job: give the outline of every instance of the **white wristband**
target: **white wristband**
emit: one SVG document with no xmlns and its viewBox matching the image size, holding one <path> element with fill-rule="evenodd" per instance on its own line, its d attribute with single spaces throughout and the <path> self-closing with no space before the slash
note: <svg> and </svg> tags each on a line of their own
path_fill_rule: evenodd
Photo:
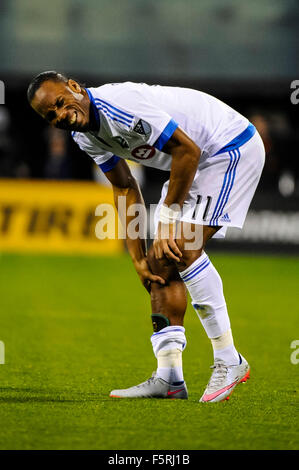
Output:
<svg viewBox="0 0 299 470">
<path fill-rule="evenodd" d="M 160 211 L 159 220 L 161 223 L 168 224 L 174 224 L 179 217 L 181 212 L 180 208 L 179 210 L 174 210 L 167 206 L 163 204 L 162 205 Z"/>
</svg>

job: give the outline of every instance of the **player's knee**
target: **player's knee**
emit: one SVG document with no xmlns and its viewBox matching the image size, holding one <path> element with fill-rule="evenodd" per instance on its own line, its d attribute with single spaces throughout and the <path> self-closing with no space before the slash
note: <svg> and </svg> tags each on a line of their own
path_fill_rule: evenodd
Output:
<svg viewBox="0 0 299 470">
<path fill-rule="evenodd" d="M 151 270 L 153 274 L 160 275 L 167 282 L 174 280 L 180 279 L 178 271 L 176 266 L 174 262 L 170 261 L 166 258 L 160 259 L 156 259 L 152 245 L 148 252 L 147 257 L 148 262 Z"/>
<path fill-rule="evenodd" d="M 185 269 L 193 264 L 202 254 L 204 250 L 204 247 L 199 248 L 201 249 L 195 250 L 181 250 L 182 252 L 182 256 L 180 262 L 177 263 L 178 268 L 180 271 Z"/>
<path fill-rule="evenodd" d="M 190 247 L 188 241 L 184 240 L 178 240 L 177 243 L 182 255 L 180 262 L 177 263 L 177 265 L 180 270 L 185 269 L 189 266 L 199 257 L 200 257 L 204 250 L 204 244 L 202 239 L 201 242 L 197 244 L 196 248 Z"/>
<path fill-rule="evenodd" d="M 189 240 L 183 236 L 177 240 L 177 244 L 182 254 L 181 261 L 177 265 L 180 271 L 185 269 L 191 265 L 202 255 L 205 249 L 206 244 L 221 227 L 197 226 L 197 230 L 194 229 L 194 225 L 192 232 L 189 225 L 189 232 L 195 236 Z M 185 224 L 182 228 L 184 234 L 184 230 L 186 229 Z M 188 229 L 188 223 L 187 226 Z"/>
</svg>

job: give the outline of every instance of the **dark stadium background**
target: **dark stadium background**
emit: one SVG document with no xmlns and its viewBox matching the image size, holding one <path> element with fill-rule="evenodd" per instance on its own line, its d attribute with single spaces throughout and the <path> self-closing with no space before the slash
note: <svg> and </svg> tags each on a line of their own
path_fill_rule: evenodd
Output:
<svg viewBox="0 0 299 470">
<path fill-rule="evenodd" d="M 48 128 L 29 107 L 26 98 L 26 89 L 32 77 L 40 71 L 54 69 L 64 72 L 89 86 L 97 86 L 105 83 L 128 80 L 191 87 L 205 91 L 222 99 L 248 117 L 259 129 L 266 147 L 266 162 L 262 178 L 251 208 L 250 228 L 222 242 L 214 242 L 214 248 L 242 248 L 264 250 L 298 250 L 299 244 L 298 218 L 299 176 L 298 142 L 299 138 L 299 106 L 291 103 L 291 83 L 299 77 L 298 61 L 299 43 L 298 37 L 299 3 L 292 0 L 279 0 L 273 3 L 267 0 L 254 1 L 249 4 L 233 0 L 202 2 L 192 0 L 187 2 L 165 0 L 160 2 L 135 0 L 124 2 L 66 0 L 62 2 L 38 2 L 33 0 L 22 2 L 16 0 L 0 2 L 0 38 L 2 46 L 0 52 L 0 78 L 5 84 L 5 106 L 1 106 L 0 145 L 0 177 L 39 179 L 92 180 L 96 177 L 93 162 L 78 149 L 69 136 L 64 143 L 64 149 L 58 161 L 51 157 Z M 166 173 L 144 168 L 142 189 L 147 203 L 158 201 L 161 183 L 167 178 Z M 275 230 L 280 220 L 275 216 L 281 212 L 285 215 L 280 230 Z M 55 4 L 60 15 L 55 17 Z M 277 235 L 268 236 L 273 229 Z M 270 228 L 258 230 L 262 226 Z"/>
</svg>

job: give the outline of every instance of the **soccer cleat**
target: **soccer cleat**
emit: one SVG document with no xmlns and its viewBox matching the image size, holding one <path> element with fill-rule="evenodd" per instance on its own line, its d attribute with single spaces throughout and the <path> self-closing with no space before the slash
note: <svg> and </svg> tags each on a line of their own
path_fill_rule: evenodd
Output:
<svg viewBox="0 0 299 470">
<path fill-rule="evenodd" d="M 203 395 L 200 400 L 200 402 L 218 402 L 228 400 L 235 387 L 242 382 L 246 382 L 250 374 L 250 367 L 244 357 L 239 354 L 240 358 L 240 364 L 232 366 L 227 366 L 223 361 L 216 359 L 214 365 L 210 367 L 214 369 L 210 380 Z"/>
<path fill-rule="evenodd" d="M 173 385 L 156 376 L 155 371 L 150 379 L 136 386 L 131 387 L 127 389 L 114 390 L 110 392 L 110 397 L 125 398 L 159 398 L 182 399 L 188 399 L 188 393 L 187 388 L 185 382 L 179 385 Z"/>
</svg>

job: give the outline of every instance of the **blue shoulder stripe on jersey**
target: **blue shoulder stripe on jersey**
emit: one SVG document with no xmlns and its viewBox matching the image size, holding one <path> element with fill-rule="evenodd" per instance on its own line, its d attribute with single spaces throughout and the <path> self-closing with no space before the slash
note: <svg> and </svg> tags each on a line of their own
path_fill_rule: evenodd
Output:
<svg viewBox="0 0 299 470">
<path fill-rule="evenodd" d="M 100 164 L 98 165 L 104 173 L 105 173 L 113 169 L 116 165 L 120 159 L 120 157 L 113 155 L 111 158 L 102 164 Z"/>
<path fill-rule="evenodd" d="M 71 133 L 72 138 L 74 138 L 74 137 L 76 133 L 77 132 L 73 131 Z"/>
<path fill-rule="evenodd" d="M 178 123 L 172 119 L 171 119 L 159 137 L 154 144 L 154 148 L 155 146 L 158 150 L 162 150 L 162 149 L 167 142 L 171 137 L 178 126 Z"/>
<path fill-rule="evenodd" d="M 256 130 L 255 126 L 251 123 L 249 123 L 249 124 L 245 130 L 226 145 L 216 153 L 212 156 L 215 156 L 222 153 L 231 151 L 236 149 L 243 145 L 255 134 Z"/>
<path fill-rule="evenodd" d="M 114 115 L 106 110 L 106 108 L 105 110 L 101 104 L 98 104 L 97 107 L 97 109 L 100 109 L 104 113 L 111 119 L 115 121 L 121 122 L 123 124 L 129 127 L 130 127 L 131 123 L 132 122 L 125 122 L 125 118 L 119 119 L 121 118 L 114 117 Z"/>
<path fill-rule="evenodd" d="M 112 109 L 121 114 L 129 118 L 134 119 L 134 116 L 128 113 L 123 111 L 107 102 L 102 99 L 98 98 L 96 98 L 96 100 L 107 106 Z"/>
<path fill-rule="evenodd" d="M 100 127 L 100 120 L 99 115 L 95 102 L 95 100 L 92 94 L 88 88 L 85 88 L 89 97 L 94 114 L 98 127 Z"/>
<path fill-rule="evenodd" d="M 109 115 L 113 116 L 120 119 L 129 124 L 133 123 L 132 122 L 132 119 L 129 120 L 120 114 L 114 112 L 109 109 L 106 105 L 102 104 L 100 100 L 96 99 L 95 100 L 98 109 L 99 108 L 103 110 L 104 111 L 105 109 L 107 113 L 107 115 L 109 111 Z"/>
<path fill-rule="evenodd" d="M 99 106 L 98 110 L 99 109 L 105 113 L 109 118 L 113 120 L 121 123 L 129 127 L 130 127 L 130 124 L 129 124 L 122 120 L 118 118 L 114 117 L 104 109 L 100 106 Z"/>
</svg>

